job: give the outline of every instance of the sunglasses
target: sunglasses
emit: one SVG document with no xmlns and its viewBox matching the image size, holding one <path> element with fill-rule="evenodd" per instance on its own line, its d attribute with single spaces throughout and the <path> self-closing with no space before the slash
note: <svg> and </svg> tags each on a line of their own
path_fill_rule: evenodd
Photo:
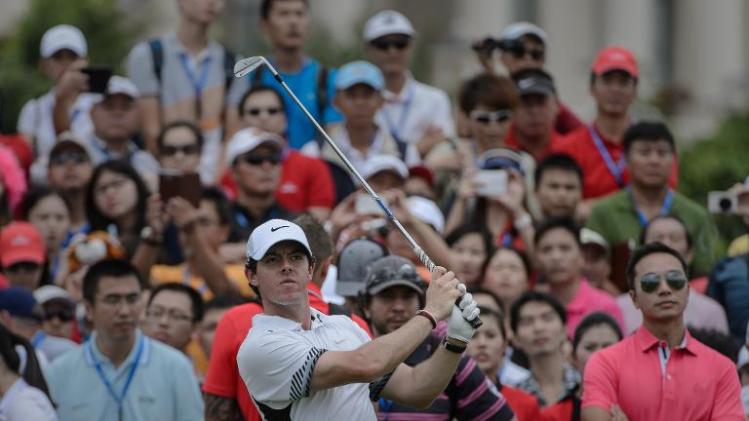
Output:
<svg viewBox="0 0 749 421">
<path fill-rule="evenodd" d="M 273 165 L 277 165 L 281 160 L 280 154 L 256 155 L 249 154 L 240 157 L 239 159 L 249 165 L 256 166 L 261 166 L 264 162 L 268 162 Z"/>
<path fill-rule="evenodd" d="M 541 49 L 526 49 L 522 46 L 509 50 L 513 57 L 517 59 L 521 59 L 527 56 L 529 56 L 532 60 L 537 61 L 543 61 L 545 56 L 545 51 Z"/>
<path fill-rule="evenodd" d="M 508 110 L 501 110 L 492 112 L 475 110 L 470 113 L 471 119 L 484 125 L 489 125 L 492 121 L 500 124 L 510 119 L 512 115 L 512 112 Z"/>
<path fill-rule="evenodd" d="M 681 272 L 676 270 L 667 272 L 664 274 L 648 273 L 640 278 L 640 283 L 642 291 L 646 293 L 652 293 L 657 290 L 661 282 L 662 278 L 664 278 L 669 287 L 674 291 L 678 291 L 684 288 L 687 283 L 686 276 Z"/>
<path fill-rule="evenodd" d="M 410 44 L 410 40 L 406 38 L 401 39 L 390 39 L 392 40 L 384 39 L 377 39 L 373 40 L 370 44 L 374 47 L 380 50 L 384 51 L 388 50 L 392 47 L 398 50 L 402 50 L 406 48 Z"/>
<path fill-rule="evenodd" d="M 74 316 L 72 308 L 56 307 L 51 308 L 44 308 L 44 315 L 43 319 L 46 321 L 53 320 L 55 317 L 64 322 L 68 322 L 73 320 Z"/>
<path fill-rule="evenodd" d="M 72 162 L 76 164 L 81 164 L 89 161 L 88 157 L 85 153 L 79 152 L 66 152 L 60 153 L 50 157 L 50 164 L 55 165 L 63 165 L 69 162 Z"/>
<path fill-rule="evenodd" d="M 282 111 L 280 107 L 269 107 L 267 108 L 250 108 L 245 111 L 246 114 L 251 116 L 256 117 L 264 113 L 270 116 L 274 116 Z"/>
<path fill-rule="evenodd" d="M 9 266 L 4 270 L 8 272 L 13 273 L 24 272 L 29 273 L 34 271 L 40 268 L 39 264 L 31 262 L 19 262 L 21 263 L 16 263 Z"/>
<path fill-rule="evenodd" d="M 191 144 L 189 145 L 179 146 L 163 145 L 160 149 L 161 155 L 166 156 L 172 156 L 177 155 L 178 152 L 181 152 L 185 155 L 194 155 L 199 153 L 199 146 L 196 144 Z"/>
</svg>

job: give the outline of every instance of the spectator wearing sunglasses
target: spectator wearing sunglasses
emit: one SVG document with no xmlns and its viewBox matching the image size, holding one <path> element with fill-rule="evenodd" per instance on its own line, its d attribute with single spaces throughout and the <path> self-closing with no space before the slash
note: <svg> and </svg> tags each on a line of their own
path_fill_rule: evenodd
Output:
<svg viewBox="0 0 749 421">
<path fill-rule="evenodd" d="M 678 252 L 660 243 L 650 243 L 635 250 L 627 266 L 626 272 L 630 297 L 643 314 L 643 325 L 632 335 L 620 342 L 593 354 L 585 366 L 582 411 L 582 418 L 589 421 L 610 420 L 613 412 L 620 411 L 630 420 L 660 419 L 721 419 L 742 420 L 744 415 L 740 395 L 740 386 L 735 365 L 731 360 L 697 341 L 685 328 L 684 315 L 689 293 L 686 262 Z"/>
<path fill-rule="evenodd" d="M 277 218 L 292 219 L 292 212 L 280 205 L 274 195 L 280 182 L 281 166 L 283 151 L 283 140 L 277 135 L 250 128 L 246 128 L 236 132 L 227 145 L 226 156 L 227 165 L 231 168 L 233 177 L 237 184 L 237 197 L 232 207 L 232 233 L 230 237 L 231 242 L 244 243 L 254 228 L 266 221 Z"/>
<path fill-rule="evenodd" d="M 198 173 L 200 162 L 203 143 L 203 136 L 199 128 L 189 121 L 182 121 L 175 121 L 164 126 L 156 139 L 157 143 L 158 157 L 162 170 L 171 171 L 177 171 L 183 173 Z"/>
<path fill-rule="evenodd" d="M 33 295 L 42 310 L 42 318 L 41 327 L 30 340 L 31 344 L 37 349 L 44 353 L 50 363 L 59 356 L 72 349 L 77 349 L 78 345 L 70 339 L 72 337 L 75 311 L 75 304 L 71 295 L 62 288 L 52 285 L 46 285 L 34 291 Z"/>
<path fill-rule="evenodd" d="M 385 102 L 378 115 L 396 140 L 416 145 L 421 156 L 425 156 L 432 148 L 446 137 L 453 137 L 455 133 L 450 101 L 446 93 L 436 88 L 415 80 L 409 69 L 416 32 L 408 18 L 395 10 L 384 10 L 371 17 L 365 24 L 363 33 L 366 57 L 382 71 L 385 81 L 385 88 L 383 95 Z"/>
<path fill-rule="evenodd" d="M 660 215 L 653 218 L 643 229 L 640 240 L 641 244 L 659 242 L 677 251 L 684 259 L 689 266 L 693 260 L 693 240 L 684 223 L 677 215 Z M 713 330 L 723 333 L 728 334 L 729 330 L 726 314 L 722 306 L 696 289 L 692 282 L 700 282 L 699 278 L 690 281 L 690 291 L 686 308 L 684 312 L 685 322 L 690 328 Z M 616 298 L 623 313 L 628 333 L 634 332 L 642 323 L 642 316 L 628 296 L 622 295 Z"/>
<path fill-rule="evenodd" d="M 72 234 L 89 231 L 85 208 L 86 190 L 91 180 L 93 172 L 93 165 L 90 153 L 83 143 L 68 132 L 68 134 L 61 135 L 50 153 L 47 165 L 47 181 L 49 187 L 59 192 L 65 198 L 70 210 L 70 229 Z"/>
</svg>

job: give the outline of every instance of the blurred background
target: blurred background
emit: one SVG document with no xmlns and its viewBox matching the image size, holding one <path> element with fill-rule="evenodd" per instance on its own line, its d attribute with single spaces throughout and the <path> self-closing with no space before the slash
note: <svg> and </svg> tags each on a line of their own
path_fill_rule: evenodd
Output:
<svg viewBox="0 0 749 421">
<path fill-rule="evenodd" d="M 556 81 L 562 100 L 586 121 L 593 116 L 593 103 L 588 94 L 589 68 L 596 51 L 607 44 L 620 44 L 634 51 L 641 65 L 639 100 L 634 112 L 638 116 L 656 116 L 666 119 L 677 136 L 680 150 L 680 190 L 704 204 L 708 186 L 728 186 L 749 174 L 749 30 L 749 2 L 741 0 L 633 0 L 625 1 L 605 0 L 409 0 L 310 0 L 313 32 L 308 51 L 327 65 L 336 66 L 361 56 L 361 29 L 364 21 L 375 12 L 389 7 L 407 14 L 419 32 L 413 66 L 416 77 L 454 94 L 461 80 L 481 70 L 470 48 L 470 41 L 490 35 L 496 36 L 509 22 L 527 20 L 544 28 L 549 36 L 547 64 Z M 92 64 L 108 64 L 121 69 L 128 50 L 138 41 L 176 28 L 177 21 L 176 0 L 3 0 L 0 9 L 0 129 L 6 133 L 14 132 L 20 106 L 28 99 L 44 92 L 50 87 L 37 70 L 39 40 L 44 31 L 57 23 L 71 23 L 81 28 L 88 38 Z M 227 0 L 226 10 L 214 35 L 238 54 L 253 55 L 267 51 L 267 44 L 258 31 L 258 0 Z M 719 221 L 729 232 L 733 221 Z"/>
</svg>

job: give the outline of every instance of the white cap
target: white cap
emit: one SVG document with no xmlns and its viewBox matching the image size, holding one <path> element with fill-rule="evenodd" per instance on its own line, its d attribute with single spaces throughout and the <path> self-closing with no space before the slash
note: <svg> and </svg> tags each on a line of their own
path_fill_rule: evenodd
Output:
<svg viewBox="0 0 749 421">
<path fill-rule="evenodd" d="M 384 10 L 371 17 L 365 24 L 363 34 L 364 40 L 368 42 L 383 36 L 393 34 L 402 34 L 410 36 L 414 36 L 416 33 L 409 19 L 399 12 L 392 10 Z"/>
<path fill-rule="evenodd" d="M 136 99 L 139 97 L 139 92 L 136 86 L 132 81 L 127 78 L 120 76 L 114 75 L 108 80 L 106 92 L 107 96 L 119 94 L 130 96 L 131 98 Z"/>
<path fill-rule="evenodd" d="M 407 198 L 408 206 L 408 210 L 419 220 L 431 226 L 440 234 L 442 234 L 444 230 L 445 220 L 441 211 L 434 201 L 420 196 L 411 196 Z"/>
<path fill-rule="evenodd" d="M 548 45 L 548 40 L 546 32 L 538 26 L 528 22 L 517 22 L 509 25 L 500 33 L 500 40 L 505 40 L 512 41 L 517 40 L 526 35 L 532 35 L 540 39 L 544 45 Z"/>
<path fill-rule="evenodd" d="M 403 161 L 396 157 L 391 155 L 373 155 L 366 163 L 362 172 L 362 175 L 365 180 L 378 173 L 384 171 L 391 171 L 397 173 L 404 181 L 408 176 L 409 172 L 407 167 Z"/>
<path fill-rule="evenodd" d="M 226 153 L 226 164 L 231 165 L 237 157 L 253 150 L 262 144 L 269 143 L 278 146 L 280 149 L 283 145 L 283 140 L 278 136 L 272 133 L 264 132 L 254 128 L 245 128 L 236 132 L 231 138 L 227 146 Z"/>
<path fill-rule="evenodd" d="M 606 251 L 610 250 L 610 245 L 606 239 L 599 233 L 589 228 L 584 227 L 580 229 L 580 243 L 583 245 L 589 245 L 587 244 L 597 245 L 601 247 Z"/>
<path fill-rule="evenodd" d="M 42 58 L 49 58 L 57 52 L 64 49 L 70 50 L 76 53 L 79 57 L 83 57 L 87 56 L 87 42 L 81 30 L 74 26 L 62 24 L 64 25 L 58 25 L 47 30 L 42 37 L 40 45 L 40 54 Z"/>
<path fill-rule="evenodd" d="M 272 219 L 255 228 L 252 232 L 247 242 L 246 255 L 248 259 L 252 259 L 258 261 L 262 259 L 271 247 L 278 243 L 285 241 L 295 241 L 299 243 L 303 246 L 310 256 L 313 256 L 305 234 L 301 227 L 294 223 L 283 219 Z"/>
<path fill-rule="evenodd" d="M 51 285 L 46 285 L 41 287 L 34 290 L 33 294 L 38 304 L 42 305 L 47 302 L 54 299 L 63 299 L 73 303 L 74 301 L 71 295 L 65 290 L 57 286 Z"/>
</svg>

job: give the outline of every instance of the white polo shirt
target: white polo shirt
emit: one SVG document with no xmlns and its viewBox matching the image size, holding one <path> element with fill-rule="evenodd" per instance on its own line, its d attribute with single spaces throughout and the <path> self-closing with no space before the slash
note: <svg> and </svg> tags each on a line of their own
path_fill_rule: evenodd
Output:
<svg viewBox="0 0 749 421">
<path fill-rule="evenodd" d="M 282 317 L 259 314 L 253 318 L 253 325 L 237 353 L 237 362 L 240 374 L 263 418 L 267 420 L 272 419 L 308 420 L 375 420 L 376 416 L 370 397 L 370 385 L 363 383 L 355 383 L 310 393 L 310 384 L 314 368 L 321 355 L 328 350 L 347 351 L 355 349 L 369 341 L 368 335 L 347 316 L 329 316 L 311 308 L 312 325 L 310 330 L 304 330 L 300 323 Z"/>
<path fill-rule="evenodd" d="M 443 91 L 415 80 L 409 72 L 405 84 L 400 93 L 394 93 L 386 90 L 382 93 L 385 100 L 384 105 L 377 114 L 377 119 L 385 125 L 393 136 L 404 142 L 416 144 L 431 125 L 442 129 L 445 136 L 455 137 L 455 126 L 453 121 L 451 104 L 448 95 Z"/>
</svg>

